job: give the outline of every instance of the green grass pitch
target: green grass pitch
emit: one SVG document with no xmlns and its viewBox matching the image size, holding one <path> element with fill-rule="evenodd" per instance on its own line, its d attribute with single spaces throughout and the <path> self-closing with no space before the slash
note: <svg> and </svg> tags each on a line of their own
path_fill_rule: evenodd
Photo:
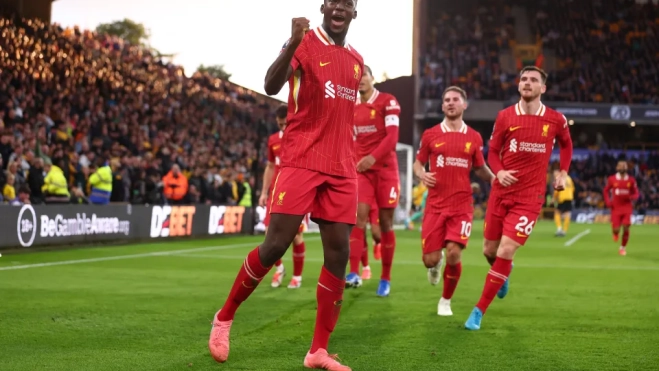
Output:
<svg viewBox="0 0 659 371">
<path fill-rule="evenodd" d="M 442 286 L 430 286 L 420 259 L 420 239 L 418 231 L 398 231 L 391 297 L 382 299 L 375 296 L 380 263 L 371 259 L 374 278 L 359 289 L 346 291 L 342 313 L 328 349 L 355 370 L 598 370 L 658 370 L 659 362 L 659 226 L 633 226 L 627 257 L 620 257 L 607 225 L 573 225 L 567 238 L 553 238 L 554 226 L 547 222 L 539 223 L 528 243 L 517 255 L 508 298 L 494 300 L 479 332 L 464 331 L 463 324 L 480 295 L 488 267 L 481 254 L 482 222 L 475 223 L 469 248 L 464 252 L 462 277 L 453 300 L 454 317 L 437 317 L 436 309 Z M 221 238 L 210 240 L 182 241 L 8 255 L 0 258 L 0 370 L 303 370 L 302 362 L 310 344 L 315 316 L 315 288 L 322 257 L 318 235 L 307 234 L 307 256 L 302 289 L 270 288 L 271 273 L 238 312 L 232 330 L 232 348 L 228 363 L 220 365 L 212 360 L 206 348 L 212 316 L 223 302 L 245 254 L 260 241 L 259 237 Z M 569 239 L 586 230 L 591 231 L 566 248 Z M 293 270 L 289 252 L 284 259 L 289 273 Z M 26 269 L 7 269 L 38 264 Z"/>
</svg>

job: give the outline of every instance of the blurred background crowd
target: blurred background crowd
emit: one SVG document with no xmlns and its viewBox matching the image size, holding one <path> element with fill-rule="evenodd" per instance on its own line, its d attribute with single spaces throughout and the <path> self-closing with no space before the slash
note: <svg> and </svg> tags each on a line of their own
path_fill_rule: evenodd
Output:
<svg viewBox="0 0 659 371">
<path fill-rule="evenodd" d="M 261 138 L 274 128 L 272 115 L 276 102 L 244 88 L 199 72 L 186 79 L 181 68 L 156 58 L 146 49 L 132 45 L 116 37 L 29 20 L 21 22 L 4 19 L 0 21 L 0 67 L 2 71 L 0 78 L 0 162 L 4 171 L 0 179 L 4 202 L 61 202 L 69 196 L 76 202 L 89 202 L 93 189 L 111 189 L 109 202 L 154 203 L 200 202 L 218 204 L 238 204 L 252 187 L 254 170 L 264 161 Z M 111 187 L 106 187 L 102 181 L 90 184 L 93 175 L 104 166 L 111 171 Z"/>
<path fill-rule="evenodd" d="M 200 71 L 187 78 L 182 67 L 164 61 L 145 48 L 110 35 L 31 20 L 0 19 L 0 65 L 0 197 L 3 203 L 97 203 L 170 204 L 197 203 L 252 206 L 258 195 L 256 191 L 265 164 L 267 136 L 277 130 L 273 115 L 280 102 Z M 555 67 L 550 76 L 547 100 L 659 104 L 659 37 L 659 17 L 656 6 L 636 4 L 640 1 L 600 0 L 585 2 L 566 0 L 540 0 L 524 7 L 533 29 L 533 42 L 543 47 Z M 449 84 L 464 87 L 472 99 L 517 100 L 517 74 L 504 71 L 501 55 L 511 52 L 519 38 L 515 22 L 515 1 L 489 0 L 476 7 L 458 1 L 447 8 L 431 7 L 429 30 L 421 56 L 420 97 L 437 99 Z M 573 163 L 571 174 L 577 184 L 576 207 L 603 207 L 602 190 L 607 176 L 613 173 L 617 158 L 602 153 Z M 657 192 L 659 185 L 659 157 L 656 153 L 629 160 L 632 174 L 637 178 L 641 192 L 638 209 L 659 208 Z M 604 149 L 621 145 L 613 138 L 599 139 L 595 148 Z M 476 202 L 486 203 L 489 186 L 483 183 L 475 195 Z M 575 136 L 575 146 L 592 147 Z"/>
<path fill-rule="evenodd" d="M 522 36 L 532 39 L 526 40 L 542 47 L 544 51 L 544 62 L 553 66 L 548 83 L 549 89 L 544 98 L 549 101 L 607 102 L 659 104 L 659 16 L 658 7 L 650 0 L 596 0 L 592 1 L 558 0 L 520 1 L 489 0 L 480 2 L 475 8 L 469 1 L 451 3 L 451 7 L 437 5 L 430 9 L 430 28 L 420 66 L 423 72 L 421 94 L 422 98 L 437 98 L 448 85 L 461 85 L 473 99 L 515 100 L 519 97 L 516 86 L 517 74 L 509 72 L 500 56 L 510 52 Z M 516 35 L 516 26 L 513 14 L 515 5 L 522 5 L 527 17 L 518 17 L 527 20 L 531 34 Z"/>
</svg>

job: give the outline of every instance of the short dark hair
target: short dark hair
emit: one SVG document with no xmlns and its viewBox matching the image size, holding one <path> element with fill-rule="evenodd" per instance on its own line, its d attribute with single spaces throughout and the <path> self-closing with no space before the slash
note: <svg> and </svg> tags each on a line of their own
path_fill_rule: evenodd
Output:
<svg viewBox="0 0 659 371">
<path fill-rule="evenodd" d="M 464 101 L 468 100 L 467 99 L 467 95 L 466 91 L 461 88 L 457 86 L 448 86 L 450 87 L 446 88 L 442 94 L 442 102 L 444 99 L 446 94 L 451 91 L 459 93 Z"/>
<path fill-rule="evenodd" d="M 371 68 L 367 65 L 364 65 L 365 72 L 366 71 L 368 71 L 368 73 L 370 76 L 374 76 L 373 75 Z"/>
<path fill-rule="evenodd" d="M 276 117 L 282 119 L 286 118 L 288 109 L 287 105 L 280 105 L 276 110 Z"/>
<path fill-rule="evenodd" d="M 535 66 L 526 66 L 521 69 L 519 76 L 521 77 L 524 73 L 533 71 L 538 72 L 541 76 L 542 83 L 545 84 L 547 80 L 548 76 L 547 72 L 540 68 Z"/>
</svg>

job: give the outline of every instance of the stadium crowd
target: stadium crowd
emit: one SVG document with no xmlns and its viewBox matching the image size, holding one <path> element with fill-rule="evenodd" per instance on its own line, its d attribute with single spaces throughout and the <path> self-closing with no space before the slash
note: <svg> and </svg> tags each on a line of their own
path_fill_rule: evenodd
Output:
<svg viewBox="0 0 659 371">
<path fill-rule="evenodd" d="M 452 11 L 432 6 L 429 12 L 429 27 L 425 48 L 420 61 L 422 98 L 439 98 L 444 88 L 450 85 L 461 85 L 473 99 L 515 100 L 518 96 L 515 74 L 502 71 L 498 53 L 516 47 L 515 20 L 511 15 L 511 7 L 517 5 L 526 7 L 531 32 L 545 52 L 553 52 L 557 64 L 555 70 L 550 70 L 546 100 L 586 102 L 659 104 L 659 5 L 652 1 L 599 0 L 595 1 L 545 0 L 531 2 L 487 0 L 474 7 L 468 2 L 453 5 Z"/>
<path fill-rule="evenodd" d="M 511 15 L 511 6 L 500 0 L 490 0 L 474 8 L 466 3 L 452 4 L 450 9 L 430 4 L 425 50 L 420 60 L 421 78 L 421 98 L 438 98 L 448 86 L 457 85 L 464 89 L 471 99 L 492 99 L 503 100 L 516 92 L 515 77 L 502 71 L 499 62 L 499 51 L 511 49 L 515 36 L 514 21 Z"/>
<path fill-rule="evenodd" d="M 131 45 L 118 38 L 32 20 L 16 21 L 1 19 L 0 24 L 0 105 L 0 163 L 4 171 L 0 177 L 1 196 L 5 203 L 78 202 L 88 202 L 95 192 L 102 194 L 108 189 L 104 174 L 113 174 L 109 202 L 162 203 L 200 202 L 218 204 L 233 204 L 251 200 L 252 171 L 266 159 L 259 156 L 259 136 L 259 130 L 274 129 L 272 114 L 277 103 L 239 86 L 198 72 L 186 79 L 182 67 L 164 63 L 142 47 Z"/>
</svg>

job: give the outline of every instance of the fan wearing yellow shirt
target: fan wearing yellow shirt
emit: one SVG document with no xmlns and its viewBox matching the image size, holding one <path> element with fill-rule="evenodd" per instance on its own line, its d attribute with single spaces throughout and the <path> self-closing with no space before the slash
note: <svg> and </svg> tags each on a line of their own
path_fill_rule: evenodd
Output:
<svg viewBox="0 0 659 371">
<path fill-rule="evenodd" d="M 557 229 L 555 236 L 558 237 L 564 237 L 566 234 L 570 225 L 575 189 L 574 183 L 570 176 L 566 176 L 566 180 L 564 189 L 560 191 L 554 191 L 553 198 L 553 202 L 555 206 L 554 218 Z M 560 170 L 554 170 L 554 180 L 560 175 Z"/>
</svg>

